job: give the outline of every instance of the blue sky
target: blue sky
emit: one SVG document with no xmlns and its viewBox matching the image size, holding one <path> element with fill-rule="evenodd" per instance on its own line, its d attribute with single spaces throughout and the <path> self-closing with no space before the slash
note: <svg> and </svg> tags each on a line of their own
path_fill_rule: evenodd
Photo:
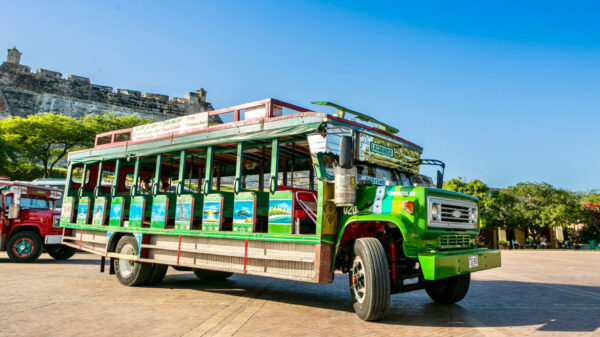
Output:
<svg viewBox="0 0 600 337">
<path fill-rule="evenodd" d="M 0 14 L 0 49 L 15 46 L 23 52 L 22 63 L 30 66 L 90 77 L 93 83 L 181 97 L 187 92 L 202 87 L 208 91 L 208 99 L 217 108 L 270 97 L 309 107 L 312 100 L 328 100 L 371 115 L 399 128 L 401 136 L 424 147 L 424 157 L 445 160 L 447 177 L 479 178 L 490 186 L 505 187 L 522 181 L 543 182 L 574 190 L 600 188 L 600 160 L 597 131 L 600 124 L 600 24 L 598 3 L 578 1 L 469 1 L 460 3 L 447 1 L 341 1 L 335 2 L 299 1 L 196 1 L 192 2 L 114 1 L 91 2 L 83 1 L 4 1 Z"/>
</svg>

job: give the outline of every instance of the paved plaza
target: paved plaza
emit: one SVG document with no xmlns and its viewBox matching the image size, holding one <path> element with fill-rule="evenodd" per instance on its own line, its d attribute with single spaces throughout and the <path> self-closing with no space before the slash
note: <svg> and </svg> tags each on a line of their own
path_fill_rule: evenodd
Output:
<svg viewBox="0 0 600 337">
<path fill-rule="evenodd" d="M 5 252 L 0 253 L 0 321 L 0 336 L 107 336 L 120 335 L 143 336 L 274 336 L 515 336 L 600 336 L 600 252 L 582 251 L 502 251 L 503 268 L 474 273 L 468 296 L 457 305 L 440 305 L 432 303 L 424 291 L 393 295 L 389 315 L 380 322 L 363 322 L 353 313 L 345 274 L 337 274 L 333 284 L 318 285 L 250 276 L 236 275 L 225 281 L 201 282 L 190 272 L 180 272 L 170 269 L 164 281 L 155 287 L 126 287 L 119 284 L 114 275 L 99 273 L 99 257 L 82 253 L 67 261 L 57 263 L 46 254 L 35 264 L 16 264 L 9 261 Z"/>
</svg>

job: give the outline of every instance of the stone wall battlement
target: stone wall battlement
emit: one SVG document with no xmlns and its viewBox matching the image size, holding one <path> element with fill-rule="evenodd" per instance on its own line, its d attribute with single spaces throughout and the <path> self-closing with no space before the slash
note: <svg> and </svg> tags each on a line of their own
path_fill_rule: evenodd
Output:
<svg viewBox="0 0 600 337">
<path fill-rule="evenodd" d="M 212 105 L 206 101 L 206 92 L 203 88 L 187 94 L 182 98 L 175 97 L 171 98 L 167 95 L 152 93 L 143 94 L 139 91 L 128 89 L 114 89 L 110 86 L 92 84 L 89 78 L 70 74 L 65 77 L 60 72 L 44 69 L 38 69 L 32 73 L 30 67 L 20 64 L 20 52 L 14 48 L 8 50 L 8 60 L 0 65 L 0 118 L 5 118 L 13 115 L 24 116 L 39 112 L 56 112 L 78 117 L 89 113 L 95 114 L 105 111 L 121 114 L 129 114 L 136 113 L 142 116 L 161 120 L 199 112 L 213 110 Z"/>
</svg>

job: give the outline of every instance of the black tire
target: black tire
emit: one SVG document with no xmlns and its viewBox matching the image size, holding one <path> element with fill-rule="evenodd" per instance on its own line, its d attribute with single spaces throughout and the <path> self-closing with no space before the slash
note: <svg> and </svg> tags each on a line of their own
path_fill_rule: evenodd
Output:
<svg viewBox="0 0 600 337">
<path fill-rule="evenodd" d="M 178 271 L 193 271 L 193 269 L 188 267 L 183 267 L 172 265 L 171 266 L 172 268 Z"/>
<path fill-rule="evenodd" d="M 36 261 L 43 251 L 43 242 L 41 238 L 37 233 L 30 231 L 23 231 L 13 235 L 8 242 L 7 252 L 11 261 L 21 263 L 28 263 Z"/>
<path fill-rule="evenodd" d="M 148 279 L 145 283 L 145 285 L 155 285 L 161 282 L 164 278 L 167 272 L 168 266 L 168 265 L 157 264 L 153 264 L 152 269 L 150 275 Z"/>
<path fill-rule="evenodd" d="M 227 272 L 217 271 L 202 269 L 194 269 L 194 274 L 201 280 L 206 281 L 223 280 L 228 278 L 233 275 L 233 273 Z"/>
<path fill-rule="evenodd" d="M 115 258 L 113 264 L 116 276 L 120 283 L 127 286 L 135 286 L 144 284 L 149 278 L 152 271 L 152 264 L 139 262 L 132 260 Z M 120 254 L 137 256 L 138 249 L 137 244 L 137 240 L 131 236 L 123 236 L 117 244 L 116 253 Z"/>
<path fill-rule="evenodd" d="M 463 299 L 467 293 L 470 285 L 470 273 L 433 281 L 427 281 L 425 284 L 425 289 L 430 298 L 437 303 L 444 304 L 453 304 Z"/>
<path fill-rule="evenodd" d="M 75 254 L 76 250 L 73 248 L 67 246 L 61 245 L 55 245 L 57 246 L 52 245 L 54 246 L 49 246 L 47 247 L 47 251 L 50 256 L 56 260 L 66 260 L 73 256 Z"/>
<path fill-rule="evenodd" d="M 378 320 L 384 317 L 389 307 L 390 301 L 391 290 L 389 266 L 385 251 L 380 241 L 375 238 L 360 238 L 355 241 L 353 249 L 353 257 L 349 267 L 349 282 L 350 292 L 353 303 L 354 310 L 359 317 L 366 321 L 371 321 Z"/>
</svg>

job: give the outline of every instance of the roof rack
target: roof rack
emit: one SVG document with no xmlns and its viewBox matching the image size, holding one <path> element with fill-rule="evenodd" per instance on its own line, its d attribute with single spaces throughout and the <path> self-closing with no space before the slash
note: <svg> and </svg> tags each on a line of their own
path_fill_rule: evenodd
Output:
<svg viewBox="0 0 600 337">
<path fill-rule="evenodd" d="M 399 130 L 389 125 L 379 121 L 374 118 L 369 116 L 346 108 L 334 103 L 325 101 L 313 101 L 312 104 L 319 105 L 324 105 L 333 107 L 338 109 L 336 113 L 340 118 L 345 118 L 345 113 L 349 113 L 354 115 L 360 120 L 366 122 L 370 122 L 379 125 L 381 129 L 389 133 L 394 134 L 398 134 Z"/>
</svg>

